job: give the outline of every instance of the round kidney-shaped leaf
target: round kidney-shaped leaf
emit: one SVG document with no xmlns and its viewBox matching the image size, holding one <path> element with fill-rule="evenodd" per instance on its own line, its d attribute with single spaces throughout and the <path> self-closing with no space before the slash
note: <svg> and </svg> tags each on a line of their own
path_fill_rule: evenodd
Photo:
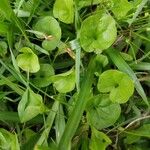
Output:
<svg viewBox="0 0 150 150">
<path fill-rule="evenodd" d="M 80 42 L 83 49 L 88 52 L 97 51 L 95 52 L 100 52 L 105 49 L 109 48 L 113 43 L 115 40 L 117 35 L 117 31 L 115 23 L 115 20 L 112 18 L 113 17 L 107 14 L 103 13 L 101 14 L 91 15 L 91 16 L 84 20 L 81 27 L 80 36 Z"/>
<path fill-rule="evenodd" d="M 126 74 L 120 71 L 116 70 L 107 70 L 100 75 L 97 87 L 98 87 L 98 90 L 103 93 L 107 93 L 110 92 L 110 93 L 109 97 L 112 102 L 122 103 L 126 103 L 132 95 L 134 91 L 134 84 L 132 79 Z"/>
<path fill-rule="evenodd" d="M 23 70 L 27 72 L 36 73 L 38 70 L 39 72 L 40 67 L 37 55 L 33 53 L 33 52 L 30 48 L 26 47 L 24 47 L 19 51 L 23 53 L 18 55 L 16 61 L 17 59 L 17 63 L 19 67 Z"/>
<path fill-rule="evenodd" d="M 75 87 L 75 73 L 74 69 L 72 69 L 67 72 L 53 76 L 51 77 L 51 81 L 52 81 L 54 86 L 57 90 L 58 92 L 62 93 L 66 93 L 72 91 Z"/>
<path fill-rule="evenodd" d="M 40 70 L 35 74 L 35 78 L 33 79 L 32 80 L 33 83 L 38 87 L 45 87 L 51 84 L 51 82 L 50 78 L 53 74 L 54 76 L 54 68 L 49 64 L 40 64 Z"/>
<path fill-rule="evenodd" d="M 43 41 L 42 46 L 45 49 L 49 51 L 54 50 L 57 46 L 61 38 L 61 29 L 59 25 L 59 24 L 56 19 L 50 16 L 46 16 L 44 17 L 39 19 L 35 25 L 34 28 L 34 30 L 38 31 L 44 34 L 47 39 Z M 37 34 L 36 36 L 39 38 L 44 38 L 42 34 L 40 35 Z"/>
<path fill-rule="evenodd" d="M 87 117 L 89 124 L 90 124 L 99 130 L 105 128 L 106 128 L 112 125 L 116 122 L 120 115 L 121 111 L 120 105 L 117 103 L 112 103 L 110 100 L 108 95 L 104 94 L 100 95 L 98 95 L 93 97 L 93 98 L 89 100 L 87 107 Z"/>
</svg>

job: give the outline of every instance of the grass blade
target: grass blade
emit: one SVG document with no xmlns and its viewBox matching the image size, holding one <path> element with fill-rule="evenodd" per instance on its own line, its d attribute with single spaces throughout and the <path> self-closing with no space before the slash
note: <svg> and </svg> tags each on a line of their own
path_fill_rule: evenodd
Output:
<svg viewBox="0 0 150 150">
<path fill-rule="evenodd" d="M 129 25 L 130 27 L 132 24 L 136 19 L 139 14 L 142 10 L 145 5 L 148 1 L 149 0 L 142 0 L 142 1 L 139 5 L 135 13 L 134 14 L 133 18 L 130 20 Z"/>
<path fill-rule="evenodd" d="M 48 136 L 51 129 L 53 123 L 59 107 L 59 101 L 55 101 L 52 107 L 52 109 L 49 114 L 48 116 L 45 124 L 44 127 L 45 128 L 41 135 L 41 136 L 38 141 L 37 144 L 38 145 L 46 144 L 47 142 Z"/>
<path fill-rule="evenodd" d="M 106 50 L 106 52 L 109 56 L 113 62 L 118 68 L 120 70 L 126 73 L 133 79 L 135 87 L 137 91 L 144 101 L 148 107 L 150 106 L 145 93 L 138 79 L 131 68 L 129 66 L 124 60 L 121 56 L 119 52 L 115 49 L 114 48 L 110 48 Z"/>
<path fill-rule="evenodd" d="M 94 73 L 97 67 L 96 66 L 95 58 L 92 58 L 92 59 L 89 64 L 87 71 L 82 83 L 81 88 L 81 89 L 77 98 L 77 100 L 73 110 L 69 118 L 65 128 L 64 132 L 60 141 L 58 147 L 59 150 L 68 150 L 68 149 L 70 145 L 71 140 L 75 133 L 78 126 L 83 113 L 89 96 L 90 94 L 92 84 L 93 80 Z"/>
</svg>

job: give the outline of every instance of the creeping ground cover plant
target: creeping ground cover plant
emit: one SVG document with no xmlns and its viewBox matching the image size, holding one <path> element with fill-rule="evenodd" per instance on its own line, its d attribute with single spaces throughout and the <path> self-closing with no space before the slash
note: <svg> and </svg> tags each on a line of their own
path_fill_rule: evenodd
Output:
<svg viewBox="0 0 150 150">
<path fill-rule="evenodd" d="M 150 1 L 146 0 L 46 0 L 0 0 L 0 107 L 0 149 L 3 150 L 148 150 L 150 147 L 149 143 L 150 135 L 150 31 Z"/>
</svg>

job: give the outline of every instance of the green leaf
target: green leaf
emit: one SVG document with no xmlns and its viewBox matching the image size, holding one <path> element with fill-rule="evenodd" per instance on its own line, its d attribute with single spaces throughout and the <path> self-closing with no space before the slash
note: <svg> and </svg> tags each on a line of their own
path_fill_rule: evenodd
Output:
<svg viewBox="0 0 150 150">
<path fill-rule="evenodd" d="M 120 54 L 123 58 L 124 60 L 129 61 L 133 61 L 133 57 L 130 55 L 126 53 L 122 52 L 120 52 Z"/>
<path fill-rule="evenodd" d="M 87 117 L 89 124 L 93 126 L 99 130 L 105 128 L 106 128 L 112 125 L 116 122 L 120 115 L 121 111 L 120 105 L 116 103 L 112 103 L 110 100 L 108 95 L 106 95 L 102 94 L 104 95 L 99 95 L 95 96 L 91 99 L 90 100 L 87 105 Z"/>
<path fill-rule="evenodd" d="M 37 94 L 34 93 L 31 89 L 27 89 L 24 93 L 20 102 L 19 103 L 18 108 L 18 112 L 20 120 L 22 123 L 25 122 L 29 121 L 30 120 L 39 114 L 41 114 L 46 111 L 46 107 L 44 106 L 43 101 L 41 95 Z"/>
<path fill-rule="evenodd" d="M 98 63 L 102 65 L 102 67 L 104 67 L 108 64 L 108 60 L 107 56 L 100 54 L 96 56 L 96 59 Z"/>
<path fill-rule="evenodd" d="M 75 73 L 74 69 L 72 69 L 64 73 L 56 75 L 51 77 L 51 81 L 53 82 L 54 86 L 57 90 L 58 91 L 61 93 L 66 93 L 72 91 L 75 87 Z"/>
<path fill-rule="evenodd" d="M 42 42 L 42 47 L 47 50 L 49 51 L 54 50 L 57 46 L 61 38 L 61 29 L 59 25 L 59 24 L 56 19 L 50 16 L 47 16 L 40 18 L 37 22 L 34 27 L 34 30 L 38 31 L 42 33 L 41 35 L 39 34 L 34 34 L 39 38 L 44 38 L 47 39 Z M 49 37 L 50 35 L 50 39 Z M 44 35 L 46 36 L 43 36 Z"/>
<path fill-rule="evenodd" d="M 115 49 L 114 48 L 110 48 L 106 50 L 106 52 L 109 56 L 113 62 L 118 68 L 119 70 L 124 72 L 128 74 L 132 79 L 134 82 L 135 87 L 137 91 L 147 105 L 148 106 L 150 106 L 145 93 L 142 86 L 141 85 L 138 79 L 133 71 L 129 66 L 124 60 L 121 56 L 119 52 Z"/>
<path fill-rule="evenodd" d="M 113 5 L 112 9 L 111 9 L 114 14 L 116 17 L 117 18 L 119 19 L 125 17 L 126 15 L 129 11 L 130 10 L 132 9 L 132 5 L 129 1 L 128 3 L 128 0 L 111 0 L 113 1 Z"/>
<path fill-rule="evenodd" d="M 81 26 L 80 37 L 80 42 L 83 49 L 87 52 L 93 52 L 91 51 L 100 52 L 108 48 L 112 45 L 116 38 L 117 34 L 117 28 L 116 30 L 115 20 L 109 15 L 105 13 L 97 13 L 99 14 L 92 15 L 84 20 Z"/>
<path fill-rule="evenodd" d="M 126 103 L 132 95 L 134 91 L 134 84 L 131 78 L 126 74 L 120 71 L 116 70 L 107 70 L 100 75 L 99 80 L 97 86 L 99 91 L 103 93 L 107 93 L 110 92 L 110 93 L 109 97 L 112 102 L 122 103 Z"/>
<path fill-rule="evenodd" d="M 73 0 L 56 0 L 54 4 L 53 11 L 54 17 L 59 19 L 61 21 L 67 24 L 73 23 L 74 19 L 74 4 Z"/>
<path fill-rule="evenodd" d="M 110 139 L 107 135 L 102 132 L 99 131 L 94 128 L 92 128 L 92 135 L 90 143 L 90 150 L 106 150 L 107 146 L 111 144 L 112 143 Z"/>
<path fill-rule="evenodd" d="M 20 150 L 19 143 L 18 142 L 17 135 L 15 134 L 13 134 L 4 129 L 1 128 L 0 131 L 0 148 L 3 150 L 10 150 L 8 149 L 15 150 Z"/>
<path fill-rule="evenodd" d="M 19 51 L 23 53 L 21 55 L 20 53 L 17 57 L 17 63 L 19 67 L 23 70 L 27 72 L 30 71 L 28 72 L 34 73 L 38 71 L 39 71 L 40 67 L 37 55 L 33 53 L 33 52 L 30 48 L 26 47 L 24 47 Z"/>
<path fill-rule="evenodd" d="M 45 87 L 51 84 L 51 82 L 50 78 L 53 74 L 54 76 L 54 68 L 49 64 L 40 64 L 40 70 L 36 73 L 35 74 L 35 78 L 32 79 L 32 82 L 38 87 Z"/>
</svg>

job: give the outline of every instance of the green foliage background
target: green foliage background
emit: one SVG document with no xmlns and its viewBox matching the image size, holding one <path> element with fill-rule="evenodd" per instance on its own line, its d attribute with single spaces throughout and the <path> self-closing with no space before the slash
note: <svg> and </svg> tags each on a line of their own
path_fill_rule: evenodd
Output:
<svg viewBox="0 0 150 150">
<path fill-rule="evenodd" d="M 0 149 L 5 150 L 92 150 L 148 150 L 150 147 L 149 141 L 150 135 L 150 105 L 149 101 L 150 97 L 150 21 L 150 2 L 147 0 L 50 0 L 1 0 L 0 5 L 0 106 Z"/>
</svg>

